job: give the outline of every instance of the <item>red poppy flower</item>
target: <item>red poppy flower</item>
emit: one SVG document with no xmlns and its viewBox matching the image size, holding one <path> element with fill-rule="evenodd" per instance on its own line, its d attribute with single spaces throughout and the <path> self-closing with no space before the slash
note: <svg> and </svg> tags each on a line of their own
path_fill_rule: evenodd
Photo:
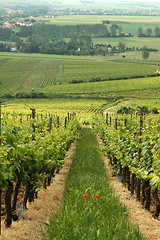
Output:
<svg viewBox="0 0 160 240">
<path fill-rule="evenodd" d="M 86 194 L 83 195 L 84 198 L 88 198 L 88 195 Z"/>
<path fill-rule="evenodd" d="M 100 197 L 98 196 L 100 195 L 97 195 L 96 194 L 95 199 Z"/>
</svg>

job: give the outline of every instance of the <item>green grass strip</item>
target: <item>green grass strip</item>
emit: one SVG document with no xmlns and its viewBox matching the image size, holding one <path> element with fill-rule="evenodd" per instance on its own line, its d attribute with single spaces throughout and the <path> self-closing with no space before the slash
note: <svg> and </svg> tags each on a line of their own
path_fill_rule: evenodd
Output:
<svg viewBox="0 0 160 240">
<path fill-rule="evenodd" d="M 91 129 L 85 128 L 80 131 L 80 137 L 77 142 L 76 154 L 75 154 L 66 183 L 65 194 L 63 204 L 59 211 L 50 222 L 50 223 L 46 230 L 47 234 L 43 238 L 43 240 L 49 239 L 60 240 L 81 240 L 85 239 L 96 240 L 94 239 L 103 240 L 137 240 L 145 239 L 139 232 L 138 228 L 132 226 L 128 219 L 126 208 L 120 204 L 118 199 L 114 194 L 112 190 L 109 186 L 103 161 L 99 152 L 99 148 L 96 137 L 93 133 Z M 84 198 L 84 194 L 88 195 L 88 198 Z M 94 198 L 97 194 L 100 198 Z"/>
</svg>

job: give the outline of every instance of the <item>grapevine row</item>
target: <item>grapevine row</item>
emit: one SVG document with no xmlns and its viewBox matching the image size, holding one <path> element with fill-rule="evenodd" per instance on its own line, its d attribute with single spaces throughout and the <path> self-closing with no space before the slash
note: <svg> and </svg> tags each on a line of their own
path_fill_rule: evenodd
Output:
<svg viewBox="0 0 160 240">
<path fill-rule="evenodd" d="M 75 116 L 71 119 L 69 113 L 65 120 L 65 122 L 61 123 L 58 118 L 54 119 L 41 118 L 37 120 L 35 117 L 35 113 L 32 108 L 32 119 L 26 118 L 20 118 L 20 121 L 11 115 L 3 116 L 2 123 L 1 147 L 0 148 L 0 187 L 1 193 L 5 188 L 5 210 L 7 214 L 6 221 L 6 226 L 9 227 L 12 222 L 12 218 L 18 217 L 15 214 L 19 189 L 22 185 L 25 191 L 23 202 L 23 208 L 27 209 L 27 201 L 33 201 L 41 187 L 40 182 L 44 182 L 44 186 L 46 189 L 47 181 L 50 186 L 51 179 L 54 175 L 56 169 L 59 169 L 64 163 L 65 159 L 65 155 L 71 144 L 74 141 L 76 134 L 80 127 L 80 125 Z M 13 202 L 11 206 L 11 198 L 13 194 Z"/>
<path fill-rule="evenodd" d="M 159 119 L 146 117 L 140 116 L 140 123 L 136 118 L 131 120 L 126 118 L 117 117 L 114 121 L 116 122 L 113 124 L 113 119 L 108 121 L 108 116 L 106 119 L 102 118 L 95 118 L 92 124 L 95 131 L 102 139 L 104 144 L 103 149 L 114 168 L 113 174 L 119 174 L 121 180 L 124 185 L 128 187 L 128 191 L 130 189 L 132 196 L 136 190 L 136 196 L 137 200 L 141 200 L 146 209 L 150 210 L 151 204 L 151 200 L 152 198 L 155 205 L 155 209 L 154 216 L 158 218 L 160 211 L 160 202 L 158 194 L 158 189 L 160 185 L 160 123 Z"/>
</svg>

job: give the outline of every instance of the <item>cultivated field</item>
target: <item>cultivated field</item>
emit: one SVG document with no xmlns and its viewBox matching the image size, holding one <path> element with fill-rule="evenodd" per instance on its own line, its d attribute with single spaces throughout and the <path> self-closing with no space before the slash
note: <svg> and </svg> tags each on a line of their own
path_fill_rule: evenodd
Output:
<svg viewBox="0 0 160 240">
<path fill-rule="evenodd" d="M 110 89 L 110 84 L 109 80 L 116 80 L 145 77 L 154 76 L 157 69 L 158 69 L 157 62 L 146 61 L 135 61 L 122 60 L 118 61 L 116 58 L 110 61 L 105 57 L 84 58 L 80 57 L 71 57 L 71 59 L 62 56 L 58 60 L 58 57 L 52 55 L 47 58 L 47 55 L 42 56 L 37 54 L 30 55 L 24 54 L 17 55 L 12 53 L 0 56 L 0 81 L 3 83 L 2 94 L 6 93 L 29 92 L 33 89 L 36 91 L 43 91 L 51 93 L 69 93 L 69 89 L 71 89 L 71 93 L 82 93 L 82 94 L 91 93 L 103 94 L 111 91 L 115 91 L 115 89 Z M 144 88 L 140 80 L 137 80 L 139 86 L 136 90 L 147 89 L 151 86 L 149 84 L 151 81 L 154 85 L 151 84 L 152 88 L 156 87 L 157 78 L 146 80 L 146 87 Z M 106 81 L 108 82 L 85 85 L 64 85 L 64 84 L 80 82 L 94 82 L 96 81 Z M 129 84 L 129 88 L 120 86 L 119 91 L 126 90 L 132 90 L 132 84 Z M 44 87 L 54 85 L 54 87 L 50 89 L 44 90 Z M 94 86 L 98 86 L 97 90 L 93 90 Z M 63 84 L 60 86 L 55 86 L 58 84 Z M 122 84 L 121 80 L 118 84 Z M 106 91 L 106 85 L 108 90 Z M 76 89 L 78 86 L 78 92 Z M 111 85 L 114 85 L 114 82 Z M 105 86 L 105 89 L 102 87 Z"/>
<path fill-rule="evenodd" d="M 90 83 L 81 83 L 76 85 L 74 84 L 71 85 L 67 84 L 58 86 L 50 87 L 45 87 L 44 91 L 51 94 L 67 94 L 68 92 L 71 94 L 77 94 L 96 95 L 110 97 L 114 98 L 121 97 L 132 97 L 145 98 L 143 97 L 150 98 L 155 98 L 155 97 L 159 98 L 159 91 L 160 77 L 153 77 L 151 78 L 137 78 L 122 80 L 116 80 L 100 82 Z"/>
</svg>

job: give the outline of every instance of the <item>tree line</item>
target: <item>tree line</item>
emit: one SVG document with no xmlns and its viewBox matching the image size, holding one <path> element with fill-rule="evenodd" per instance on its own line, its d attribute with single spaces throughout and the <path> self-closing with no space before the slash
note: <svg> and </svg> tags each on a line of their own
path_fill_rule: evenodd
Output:
<svg viewBox="0 0 160 240">
<path fill-rule="evenodd" d="M 102 24 L 94 24 L 68 25 L 61 26 L 55 25 L 39 24 L 34 26 L 26 27 L 21 27 L 19 33 L 16 34 L 20 36 L 21 37 L 25 37 L 32 36 L 33 34 L 51 38 L 54 37 L 68 38 L 72 35 L 76 33 L 77 34 L 87 34 L 91 36 L 92 37 L 104 37 L 129 36 L 122 32 L 122 27 L 120 27 L 116 24 L 112 24 L 109 29 L 108 29 L 106 25 Z"/>
<path fill-rule="evenodd" d="M 74 25 L 70 25 L 60 26 L 56 25 L 38 24 L 39 25 L 30 26 L 26 26 L 20 27 L 19 31 L 15 33 L 12 29 L 0 27 L 0 40 L 3 41 L 9 40 L 13 41 L 17 37 L 23 38 L 21 37 L 27 37 L 35 35 L 43 37 L 52 38 L 71 38 L 69 37 L 75 34 L 86 34 L 92 37 L 120 37 L 131 36 L 124 33 L 121 27 L 116 24 L 112 24 L 108 29 L 107 26 L 103 24 L 94 24 Z"/>
<path fill-rule="evenodd" d="M 156 27 L 152 30 L 151 28 L 147 28 L 145 32 L 144 31 L 141 26 L 140 28 L 139 26 L 138 31 L 138 37 L 160 37 L 160 28 L 158 27 Z"/>
</svg>

